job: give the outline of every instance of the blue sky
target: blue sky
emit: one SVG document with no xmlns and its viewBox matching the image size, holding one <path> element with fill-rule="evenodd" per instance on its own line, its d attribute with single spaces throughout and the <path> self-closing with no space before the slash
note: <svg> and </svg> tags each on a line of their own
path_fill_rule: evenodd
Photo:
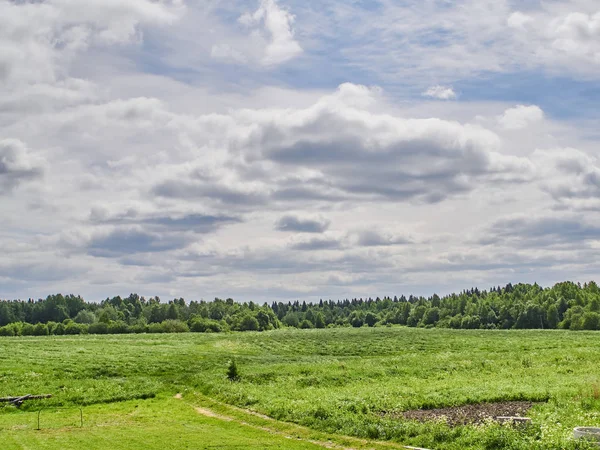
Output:
<svg viewBox="0 0 600 450">
<path fill-rule="evenodd" d="M 595 225 L 600 217 L 600 141 L 598 104 L 600 93 L 600 10 L 595 0 L 534 1 L 482 0 L 368 1 L 222 0 L 64 0 L 26 1 L 0 0 L 0 201 L 4 217 L 0 229 L 0 298 L 35 298 L 58 292 L 80 294 L 91 301 L 129 292 L 192 299 L 223 297 L 259 301 L 444 293 L 476 286 L 482 288 L 519 281 L 549 284 L 563 280 L 588 281 L 598 274 L 600 235 Z"/>
</svg>

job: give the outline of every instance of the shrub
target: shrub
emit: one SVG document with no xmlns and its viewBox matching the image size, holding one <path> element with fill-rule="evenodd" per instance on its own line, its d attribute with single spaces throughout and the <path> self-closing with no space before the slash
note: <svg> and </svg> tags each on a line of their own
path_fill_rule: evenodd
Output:
<svg viewBox="0 0 600 450">
<path fill-rule="evenodd" d="M 223 332 L 223 327 L 220 322 L 212 319 L 207 319 L 200 317 L 194 317 L 190 322 L 190 330 L 194 332 Z"/>
<path fill-rule="evenodd" d="M 26 323 L 22 325 L 21 331 L 21 335 L 24 336 L 30 336 L 34 334 L 34 327 L 32 324 Z"/>
<path fill-rule="evenodd" d="M 39 323 L 34 326 L 33 331 L 33 335 L 38 336 L 47 336 L 49 333 L 47 324 Z"/>
<path fill-rule="evenodd" d="M 96 316 L 95 315 L 92 311 L 82 310 L 75 316 L 74 320 L 76 323 L 85 324 L 92 324 L 97 321 L 96 320 Z"/>
<path fill-rule="evenodd" d="M 91 334 L 107 334 L 108 332 L 108 324 L 104 322 L 95 322 L 97 323 L 90 324 L 88 328 L 88 332 Z"/>
<path fill-rule="evenodd" d="M 229 362 L 227 370 L 227 378 L 231 381 L 239 381 L 240 377 L 239 370 L 235 360 L 231 359 Z"/>
<path fill-rule="evenodd" d="M 108 325 L 107 329 L 109 334 L 125 334 L 130 332 L 129 327 L 125 322 L 121 321 L 111 321 Z"/>
<path fill-rule="evenodd" d="M 259 329 L 259 324 L 258 320 L 254 317 L 248 314 L 244 316 L 241 320 L 238 325 L 237 330 L 242 331 L 258 331 Z"/>
<path fill-rule="evenodd" d="M 11 325 L 5 325 L 7 326 L 0 327 L 0 336 L 15 336 L 15 332 L 14 327 L 9 326 Z"/>
<path fill-rule="evenodd" d="M 365 319 L 364 321 L 369 327 L 373 327 L 378 320 L 378 318 L 373 312 L 369 312 L 365 315 Z"/>
<path fill-rule="evenodd" d="M 57 323 L 53 325 L 50 331 L 52 335 L 64 335 L 65 333 L 65 326 L 61 323 Z"/>
<path fill-rule="evenodd" d="M 311 329 L 313 328 L 313 324 L 308 320 L 306 319 L 302 321 L 300 325 L 300 328 L 305 329 Z"/>
<path fill-rule="evenodd" d="M 70 335 L 85 334 L 88 332 L 88 328 L 86 325 L 80 324 L 70 321 L 65 327 L 65 334 Z"/>
<path fill-rule="evenodd" d="M 170 333 L 174 333 L 189 332 L 188 324 L 180 320 L 168 319 L 161 323 L 161 325 L 165 331 L 163 332 Z"/>
<path fill-rule="evenodd" d="M 173 333 L 188 332 L 189 328 L 187 324 L 179 320 L 168 319 L 160 323 L 153 323 L 149 324 L 148 328 L 148 332 L 153 333 Z"/>
<path fill-rule="evenodd" d="M 148 325 L 140 322 L 130 326 L 130 332 L 139 334 L 140 333 L 144 333 L 148 332 Z"/>
</svg>

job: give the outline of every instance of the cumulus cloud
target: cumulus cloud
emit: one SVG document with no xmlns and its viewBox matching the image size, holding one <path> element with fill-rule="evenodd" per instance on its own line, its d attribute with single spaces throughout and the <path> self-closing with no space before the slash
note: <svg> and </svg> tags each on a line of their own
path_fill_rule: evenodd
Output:
<svg viewBox="0 0 600 450">
<path fill-rule="evenodd" d="M 240 179 L 240 172 L 221 187 L 219 181 L 207 184 L 195 169 L 174 179 L 164 179 L 153 188 L 156 194 L 173 198 L 229 199 L 242 204 L 290 199 L 289 182 L 292 177 L 304 177 L 304 183 L 295 188 L 294 195 L 308 201 L 317 197 L 307 189 L 318 186 L 322 200 L 339 199 L 358 201 L 382 200 L 434 203 L 456 195 L 468 193 L 483 184 L 526 181 L 532 177 L 533 167 L 528 159 L 501 154 L 501 139 L 492 132 L 479 126 L 437 119 L 410 119 L 372 112 L 364 107 L 378 101 L 380 90 L 345 84 L 333 95 L 327 95 L 308 108 L 243 110 L 218 118 L 213 115 L 195 122 L 208 120 L 222 124 L 217 137 L 202 137 L 225 146 L 233 159 L 241 161 L 240 169 L 246 173 L 246 179 Z M 343 94 L 349 90 L 354 94 L 349 97 Z M 276 169 L 277 176 L 266 175 Z M 261 174 L 255 180 L 251 173 Z"/>
<path fill-rule="evenodd" d="M 135 0 L 126 2 L 90 0 L 51 0 L 44 2 L 0 2 L 0 79 L 13 82 L 44 81 L 53 81 L 62 77 L 66 65 L 70 63 L 74 55 L 94 45 L 106 45 L 121 44 L 140 41 L 141 36 L 140 26 L 171 24 L 178 18 L 183 9 L 183 4 L 177 0 L 169 0 L 158 2 L 147 0 Z"/>
<path fill-rule="evenodd" d="M 266 44 L 261 62 L 264 66 L 272 66 L 280 64 L 290 60 L 298 56 L 303 51 L 301 47 L 294 37 L 293 22 L 294 24 L 294 15 L 279 6 L 276 0 L 261 0 L 259 8 L 252 14 L 246 13 L 239 18 L 240 23 L 250 28 L 253 32 L 263 34 L 266 41 Z"/>
<path fill-rule="evenodd" d="M 295 215 L 285 215 L 278 220 L 275 225 L 275 229 L 279 231 L 313 233 L 322 233 L 328 229 L 330 222 L 327 220 L 320 218 L 316 219 L 305 217 L 299 217 Z"/>
<path fill-rule="evenodd" d="M 600 211 L 595 130 L 583 120 L 560 124 L 532 106 L 511 107 L 496 96 L 493 73 L 542 68 L 573 76 L 597 76 L 594 3 L 546 2 L 517 15 L 505 1 L 473 0 L 441 7 L 435 2 L 382 3 L 375 12 L 354 1 L 322 12 L 305 2 L 188 2 L 169 0 L 61 0 L 0 2 L 0 153 L 0 192 L 4 203 L 0 239 L 1 285 L 11 295 L 26 297 L 68 288 L 92 299 L 137 290 L 149 295 L 198 297 L 233 296 L 242 300 L 337 297 L 434 290 L 430 272 L 436 271 L 435 290 L 536 278 L 597 272 L 596 214 Z M 494 103 L 474 102 L 470 82 L 483 83 L 480 92 L 494 96 Z M 430 102 L 424 97 L 453 100 L 458 81 L 469 97 L 460 102 Z M 321 88 L 341 79 L 355 80 L 326 93 Z M 506 211 L 529 210 L 528 218 L 505 218 Z M 486 241 L 478 240 L 482 219 L 493 223 L 485 229 Z M 387 89 L 358 84 L 358 79 L 380 84 Z M 293 71 L 280 68 L 294 60 Z M 234 69 L 215 62 L 234 62 Z M 470 77 L 485 72 L 486 79 Z M 548 116 L 558 117 L 548 105 Z"/>
<path fill-rule="evenodd" d="M 572 148 L 557 148 L 559 149 L 536 150 L 533 156 L 534 161 L 545 169 L 545 177 L 541 184 L 543 190 L 552 196 L 557 202 L 557 206 L 563 209 L 600 210 L 600 162 L 594 157 L 580 150 Z"/>
<path fill-rule="evenodd" d="M 450 87 L 437 85 L 429 87 L 426 91 L 422 93 L 423 96 L 428 97 L 444 100 L 449 100 L 458 98 L 455 92 L 452 87 Z"/>
<path fill-rule="evenodd" d="M 511 14 L 506 23 L 515 31 L 514 38 L 518 40 L 529 49 L 532 60 L 528 63 L 537 63 L 551 68 L 557 71 L 588 75 L 600 66 L 600 14 L 596 7 L 586 8 L 585 2 L 576 5 L 549 5 L 544 9 L 530 12 L 528 15 L 518 11 Z"/>
<path fill-rule="evenodd" d="M 513 13 L 508 17 L 507 21 L 507 25 L 511 28 L 516 28 L 520 29 L 534 20 L 533 18 L 521 12 L 518 11 Z"/>
<path fill-rule="evenodd" d="M 544 114 L 542 109 L 535 105 L 525 106 L 527 105 L 519 105 L 505 110 L 502 115 L 498 117 L 498 122 L 503 128 L 513 130 L 526 128 L 528 125 L 544 120 Z"/>
<path fill-rule="evenodd" d="M 0 141 L 0 194 L 4 194 L 12 190 L 22 182 L 40 177 L 43 172 L 43 161 L 30 155 L 24 143 L 17 139 L 5 139 Z"/>
</svg>

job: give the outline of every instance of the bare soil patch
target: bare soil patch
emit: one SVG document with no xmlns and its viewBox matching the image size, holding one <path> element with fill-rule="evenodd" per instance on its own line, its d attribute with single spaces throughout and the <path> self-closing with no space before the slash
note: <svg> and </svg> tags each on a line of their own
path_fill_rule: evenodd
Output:
<svg viewBox="0 0 600 450">
<path fill-rule="evenodd" d="M 423 410 L 413 410 L 393 415 L 393 416 L 411 420 L 416 420 L 421 422 L 442 420 L 452 426 L 471 424 L 479 424 L 489 419 L 495 419 L 500 416 L 508 416 L 521 417 L 525 416 L 528 410 L 533 406 L 533 402 L 523 401 L 508 401 L 504 402 L 485 403 L 435 409 Z"/>
</svg>

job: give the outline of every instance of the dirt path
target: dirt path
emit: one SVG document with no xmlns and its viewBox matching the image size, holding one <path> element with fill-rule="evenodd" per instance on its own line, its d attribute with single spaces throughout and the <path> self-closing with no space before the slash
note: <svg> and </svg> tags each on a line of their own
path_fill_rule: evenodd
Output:
<svg viewBox="0 0 600 450">
<path fill-rule="evenodd" d="M 234 422 L 240 425 L 249 427 L 289 439 L 300 440 L 328 449 L 347 450 L 373 450 L 373 448 L 361 446 L 361 448 L 349 447 L 330 441 L 318 440 L 299 437 L 284 431 L 276 430 L 270 427 L 253 424 L 240 419 L 220 414 L 208 408 L 191 405 L 193 406 L 196 412 L 204 416 L 230 422 Z M 260 413 L 235 407 L 230 405 L 226 406 L 242 413 L 251 415 L 274 423 L 277 422 L 275 419 Z M 415 447 L 402 446 L 389 442 L 375 442 L 380 449 L 383 446 L 392 449 L 405 449 L 426 450 L 428 449 L 418 449 Z M 357 438 L 348 438 L 364 444 L 369 444 L 368 441 Z M 173 397 L 177 399 L 183 399 L 182 394 L 179 393 Z M 293 424 L 285 423 L 289 426 L 296 426 Z M 302 428 L 297 426 L 299 430 Z"/>
</svg>

